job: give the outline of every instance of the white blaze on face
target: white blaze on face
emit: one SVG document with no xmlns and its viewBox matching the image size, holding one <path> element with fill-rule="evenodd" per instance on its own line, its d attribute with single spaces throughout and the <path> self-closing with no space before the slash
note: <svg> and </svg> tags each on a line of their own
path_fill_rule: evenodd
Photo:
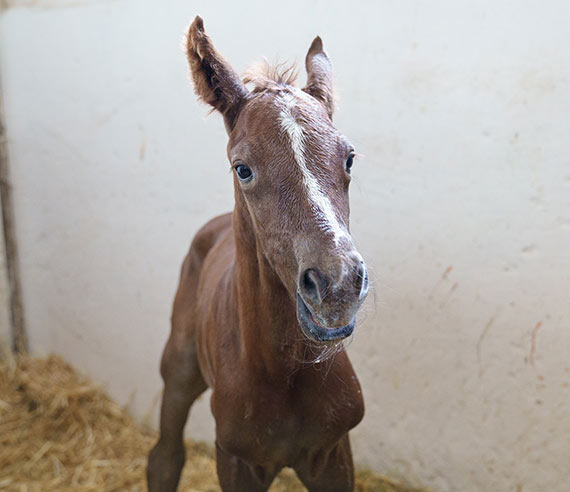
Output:
<svg viewBox="0 0 570 492">
<path fill-rule="evenodd" d="M 282 106 L 280 116 L 281 125 L 288 135 L 290 139 L 293 152 L 297 163 L 302 172 L 304 186 L 307 190 L 309 199 L 313 206 L 316 213 L 319 224 L 323 229 L 332 233 L 336 245 L 338 245 L 342 237 L 350 237 L 344 228 L 339 222 L 329 199 L 322 191 L 317 180 L 307 167 L 305 152 L 305 135 L 304 130 L 294 116 L 293 111 L 297 100 L 293 94 L 286 92 L 281 97 L 280 102 Z"/>
</svg>

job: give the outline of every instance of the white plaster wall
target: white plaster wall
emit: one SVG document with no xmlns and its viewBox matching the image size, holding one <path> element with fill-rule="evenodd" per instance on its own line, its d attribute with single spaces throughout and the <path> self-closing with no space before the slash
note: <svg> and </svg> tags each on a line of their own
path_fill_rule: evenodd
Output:
<svg viewBox="0 0 570 492">
<path fill-rule="evenodd" d="M 10 291 L 8 278 L 4 232 L 2 218 L 1 203 L 0 206 L 0 357 L 2 354 L 2 349 L 6 349 L 12 342 L 11 337 L 10 300 Z M 3 121 L 2 100 L 2 94 L 0 94 L 0 117 Z M 2 39 L 1 23 L 0 25 L 0 39 Z M 0 67 L 2 64 L 1 53 L 0 55 Z M 1 78 L 0 80 L 0 91 L 1 89 Z M 3 138 L 1 134 L 0 138 Z"/>
<path fill-rule="evenodd" d="M 157 363 L 168 332 L 168 319 L 180 263 L 195 230 L 210 217 L 230 209 L 233 202 L 222 121 L 194 100 L 179 42 L 190 19 L 199 11 L 215 43 L 239 71 L 261 56 L 302 59 L 313 36 L 320 33 L 334 62 L 340 99 L 336 122 L 366 157 L 355 165 L 352 199 L 352 231 L 375 274 L 375 300 L 349 349 L 365 391 L 368 414 L 352 435 L 357 462 L 442 491 L 566 492 L 570 486 L 570 109 L 570 3 L 563 1 L 386 1 L 194 2 L 193 1 L 9 1 L 2 17 L 2 72 L 22 267 L 23 294 L 31 346 L 35 353 L 58 352 L 109 388 L 110 393 L 142 417 L 150 411 L 161 388 Z M 189 430 L 192 436 L 211 438 L 212 428 L 204 398 L 193 416 Z"/>
</svg>

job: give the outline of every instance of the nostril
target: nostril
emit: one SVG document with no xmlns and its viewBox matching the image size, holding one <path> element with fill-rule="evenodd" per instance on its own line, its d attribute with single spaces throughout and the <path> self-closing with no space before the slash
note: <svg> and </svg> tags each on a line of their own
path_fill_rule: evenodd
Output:
<svg viewBox="0 0 570 492">
<path fill-rule="evenodd" d="M 323 281 L 321 277 L 318 272 L 314 269 L 306 269 L 301 276 L 301 289 L 303 294 L 308 297 L 315 302 L 319 302 L 320 304 L 322 293 L 321 294 Z"/>
<path fill-rule="evenodd" d="M 306 290 L 311 291 L 316 290 L 317 286 L 315 282 L 311 277 L 312 277 L 312 270 L 307 270 L 304 272 L 303 279 L 303 283 Z"/>
<path fill-rule="evenodd" d="M 368 275 L 365 263 L 362 260 L 360 263 L 358 278 L 359 276 L 360 297 L 362 298 L 367 293 L 369 285 L 369 282 Z"/>
<path fill-rule="evenodd" d="M 365 263 L 361 259 L 358 264 L 354 266 L 354 270 L 353 283 L 356 289 L 360 290 L 365 289 L 368 281 Z"/>
</svg>

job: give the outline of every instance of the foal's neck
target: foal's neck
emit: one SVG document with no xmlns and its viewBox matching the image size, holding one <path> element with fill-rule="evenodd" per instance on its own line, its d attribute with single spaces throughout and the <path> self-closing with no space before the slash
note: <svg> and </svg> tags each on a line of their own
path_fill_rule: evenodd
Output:
<svg viewBox="0 0 570 492">
<path fill-rule="evenodd" d="M 296 305 L 279 277 L 266 258 L 255 235 L 251 219 L 247 211 L 237 203 L 232 216 L 236 251 L 234 278 L 237 296 L 239 327 L 242 346 L 241 351 L 246 364 L 253 370 L 272 380 L 288 378 L 302 363 L 303 354 L 306 350 L 306 342 L 299 328 L 296 313 Z"/>
</svg>

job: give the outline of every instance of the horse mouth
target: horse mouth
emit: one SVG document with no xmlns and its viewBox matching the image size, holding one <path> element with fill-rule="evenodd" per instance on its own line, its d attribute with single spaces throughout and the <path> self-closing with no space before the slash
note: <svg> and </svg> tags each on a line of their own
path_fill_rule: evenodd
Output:
<svg viewBox="0 0 570 492">
<path fill-rule="evenodd" d="M 353 333 L 355 325 L 355 318 L 347 325 L 341 327 L 331 328 L 327 328 L 312 312 L 297 292 L 297 317 L 300 325 L 305 335 L 314 340 L 322 342 L 338 340 L 346 338 Z"/>
</svg>

